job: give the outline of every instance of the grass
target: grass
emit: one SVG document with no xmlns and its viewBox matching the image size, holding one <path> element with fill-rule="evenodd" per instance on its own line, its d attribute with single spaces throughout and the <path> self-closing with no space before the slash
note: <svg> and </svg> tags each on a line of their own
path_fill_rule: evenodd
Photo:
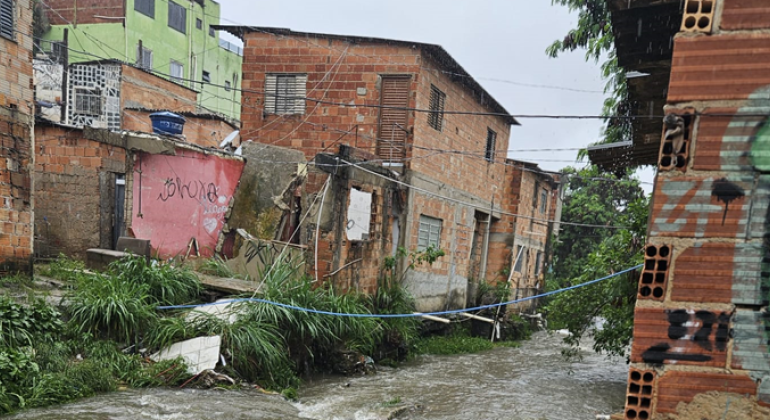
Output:
<svg viewBox="0 0 770 420">
<path fill-rule="evenodd" d="M 516 341 L 505 341 L 491 342 L 489 338 L 479 337 L 471 337 L 466 329 L 452 331 L 452 334 L 445 336 L 432 336 L 419 339 L 414 345 L 413 350 L 414 354 L 452 355 L 477 353 L 490 350 L 497 347 L 519 347 L 520 343 Z"/>
<path fill-rule="evenodd" d="M 226 259 L 216 255 L 213 257 L 205 260 L 197 269 L 201 273 L 218 277 L 238 279 L 247 279 L 248 276 L 245 276 L 235 272 L 231 267 L 227 265 Z"/>
</svg>

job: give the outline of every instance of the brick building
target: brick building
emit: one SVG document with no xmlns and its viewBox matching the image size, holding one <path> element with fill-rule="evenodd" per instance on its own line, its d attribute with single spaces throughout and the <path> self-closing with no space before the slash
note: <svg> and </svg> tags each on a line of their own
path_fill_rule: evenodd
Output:
<svg viewBox="0 0 770 420">
<path fill-rule="evenodd" d="M 760 0 L 659 0 L 610 2 L 619 64 L 629 71 L 634 70 L 646 75 L 629 81 L 629 97 L 640 115 L 651 109 L 656 116 L 635 119 L 633 144 L 594 149 L 589 155 L 594 162 L 612 170 L 625 162 L 618 156 L 625 155 L 634 163 L 657 163 L 659 170 L 655 181 L 644 266 L 639 283 L 626 405 L 625 419 L 643 419 L 675 412 L 697 399 L 704 418 L 716 418 L 732 411 L 730 400 L 747 399 L 752 404 L 770 406 L 770 318 L 767 312 L 770 290 L 767 256 L 770 249 L 770 191 L 767 118 L 770 107 L 770 75 L 765 68 L 770 56 L 770 4 Z M 673 148 L 676 137 L 681 135 L 682 147 Z M 665 125 L 662 113 L 674 121 Z M 650 162 L 649 150 L 658 150 Z"/>
<path fill-rule="evenodd" d="M 219 24 L 220 3 L 210 0 L 105 0 L 93 1 L 49 0 L 39 5 L 51 24 L 39 43 L 54 59 L 62 59 L 69 64 L 90 61 L 95 57 L 120 60 L 153 71 L 158 75 L 196 91 L 195 102 L 213 112 L 237 120 L 240 112 L 240 73 L 243 53 L 240 48 L 220 39 L 213 25 Z"/>
<path fill-rule="evenodd" d="M 31 270 L 33 246 L 32 237 L 33 233 L 32 224 L 34 205 L 32 172 L 34 165 L 34 112 L 32 82 L 32 56 L 33 40 L 29 35 L 32 31 L 32 0 L 17 0 L 2 3 L 0 25 L 0 61 L 3 65 L 0 74 L 0 273 Z"/>
<path fill-rule="evenodd" d="M 470 283 L 496 277 L 489 269 L 489 232 L 497 230 L 504 204 L 505 155 L 508 148 L 510 126 L 517 123 L 501 105 L 470 76 L 442 47 L 428 44 L 372 38 L 296 32 L 284 28 L 220 27 L 244 39 L 242 125 L 241 138 L 303 151 L 316 165 L 309 169 L 306 191 L 308 206 L 332 175 L 321 219 L 310 213 L 310 223 L 300 239 L 309 246 L 310 261 L 314 260 L 318 242 L 317 275 L 364 291 L 375 288 L 383 257 L 392 255 L 398 245 L 411 251 L 432 245 L 447 252 L 431 267 L 417 267 L 407 273 L 406 283 L 418 300 L 419 310 L 465 306 Z M 336 155 L 318 154 L 338 151 Z"/>
<path fill-rule="evenodd" d="M 504 186 L 506 201 L 502 218 L 491 233 L 489 249 L 490 259 L 489 272 L 497 275 L 499 280 L 509 280 L 512 292 L 511 297 L 515 299 L 533 296 L 544 289 L 544 275 L 547 270 L 550 259 L 552 240 L 557 236 L 562 204 L 560 184 L 554 176 L 541 170 L 537 164 L 510 159 L 506 159 Z M 528 301 L 517 306 L 520 310 L 528 310 L 536 306 L 537 301 Z"/>
<path fill-rule="evenodd" d="M 35 134 L 39 140 L 35 170 L 37 205 L 35 234 L 39 257 L 56 256 L 59 252 L 83 258 L 88 248 L 113 248 L 119 236 L 128 235 L 151 240 L 153 251 L 163 256 L 172 256 L 185 251 L 193 238 L 203 255 L 211 255 L 220 243 L 220 234 L 244 161 L 214 149 L 237 128 L 237 124 L 220 115 L 212 114 L 198 105 L 195 91 L 133 66 L 113 60 L 70 64 L 67 77 L 58 77 L 64 66 L 38 61 L 35 65 L 40 112 Z M 170 108 L 185 117 L 186 123 L 182 139 L 146 134 L 153 131 L 149 114 Z M 175 200 L 168 196 L 187 198 L 173 207 L 161 210 Z M 219 190 L 209 194 L 212 185 Z M 165 184 L 157 185 L 160 176 Z"/>
</svg>

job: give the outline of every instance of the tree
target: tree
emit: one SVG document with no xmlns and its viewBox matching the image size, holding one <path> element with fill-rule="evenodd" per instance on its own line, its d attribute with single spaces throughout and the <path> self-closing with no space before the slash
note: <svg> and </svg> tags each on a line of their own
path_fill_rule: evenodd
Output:
<svg viewBox="0 0 770 420">
<path fill-rule="evenodd" d="M 601 66 L 602 77 L 607 81 L 604 91 L 608 95 L 603 104 L 602 115 L 606 117 L 603 132 L 603 139 L 595 144 L 613 143 L 630 139 L 631 133 L 630 105 L 628 100 L 628 96 L 625 71 L 619 67 L 614 42 L 609 8 L 607 0 L 552 0 L 552 4 L 568 7 L 570 11 L 578 11 L 578 19 L 577 26 L 569 31 L 563 39 L 554 41 L 545 51 L 549 56 L 555 58 L 562 52 L 573 51 L 578 48 L 586 48 L 586 60 L 593 60 L 597 63 L 606 54 L 606 59 Z M 585 157 L 587 150 L 582 150 L 579 154 L 579 158 Z"/>
<path fill-rule="evenodd" d="M 547 289 L 554 290 L 583 283 L 612 274 L 642 263 L 648 210 L 648 201 L 637 180 L 629 177 L 613 178 L 599 172 L 596 167 L 590 166 L 580 170 L 565 168 L 567 186 L 563 207 L 562 220 L 575 224 L 563 225 L 554 250 L 554 262 L 547 280 Z M 633 312 L 636 301 L 638 272 L 631 272 L 596 284 L 555 295 L 549 299 L 546 306 L 550 325 L 569 329 L 571 335 L 564 339 L 572 348 L 565 353 L 574 355 L 581 339 L 586 331 L 594 336 L 594 350 L 612 355 L 625 355 L 633 331 Z M 604 319 L 604 328 L 595 330 L 591 328 L 597 317 Z M 584 226 L 579 224 L 598 225 L 598 227 Z"/>
</svg>

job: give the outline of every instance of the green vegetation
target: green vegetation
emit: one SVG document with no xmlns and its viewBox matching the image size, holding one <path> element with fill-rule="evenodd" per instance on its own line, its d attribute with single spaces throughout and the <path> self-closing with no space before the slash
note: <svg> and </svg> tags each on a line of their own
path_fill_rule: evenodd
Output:
<svg viewBox="0 0 770 420">
<path fill-rule="evenodd" d="M 547 290 L 554 290 L 591 281 L 642 263 L 642 250 L 645 243 L 646 226 L 649 205 L 636 179 L 625 177 L 607 181 L 608 175 L 603 173 L 602 179 L 597 179 L 598 172 L 595 167 L 589 167 L 578 171 L 567 167 L 567 186 L 563 208 L 563 220 L 572 222 L 600 226 L 596 227 L 564 225 L 554 249 L 553 271 L 547 278 Z M 638 275 L 632 272 L 591 286 L 552 296 L 547 301 L 546 310 L 549 317 L 549 327 L 556 329 L 567 328 L 571 333 L 564 341 L 572 346 L 565 355 L 577 355 L 578 343 L 585 332 L 590 331 L 594 339 L 594 350 L 612 355 L 625 355 L 633 333 L 633 312 L 636 301 Z M 606 322 L 602 330 L 591 330 L 595 317 L 602 317 Z M 625 229 L 604 228 L 603 226 L 619 226 Z"/>
<path fill-rule="evenodd" d="M 231 267 L 227 265 L 226 259 L 217 255 L 204 261 L 197 269 L 201 273 L 224 278 L 246 279 L 248 277 L 235 272 Z"/>
<path fill-rule="evenodd" d="M 586 49 L 585 59 L 597 62 L 604 56 L 608 58 L 601 66 L 601 75 L 607 82 L 605 86 L 605 93 L 609 95 L 604 101 L 602 115 L 606 117 L 603 137 L 597 144 L 612 143 L 631 139 L 631 118 L 608 118 L 614 116 L 621 117 L 630 116 L 632 108 L 629 104 L 625 70 L 619 66 L 615 48 L 608 2 L 604 0 L 551 0 L 552 4 L 568 7 L 570 11 L 578 11 L 578 20 L 575 28 L 571 29 L 563 39 L 554 41 L 546 50 L 546 54 L 552 57 L 557 57 L 560 53 L 573 51 L 579 48 Z M 586 149 L 579 152 L 579 157 L 586 157 Z"/>
<path fill-rule="evenodd" d="M 419 339 L 414 345 L 413 349 L 415 354 L 451 355 L 476 353 L 484 351 L 490 350 L 496 347 L 517 347 L 520 345 L 518 341 L 504 341 L 492 342 L 489 338 L 479 337 L 471 337 L 467 329 L 454 330 L 450 335 L 444 336 L 432 336 Z"/>
</svg>

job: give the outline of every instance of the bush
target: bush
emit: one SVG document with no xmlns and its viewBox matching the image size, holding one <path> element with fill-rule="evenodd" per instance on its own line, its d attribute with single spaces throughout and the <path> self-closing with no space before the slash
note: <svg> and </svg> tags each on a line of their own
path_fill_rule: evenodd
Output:
<svg viewBox="0 0 770 420">
<path fill-rule="evenodd" d="M 125 343 L 136 342 L 141 332 L 147 328 L 154 321 L 155 315 L 154 305 L 155 301 L 150 294 L 148 285 L 126 280 L 120 277 L 100 274 L 94 276 L 84 277 L 79 280 L 77 287 L 67 298 L 67 309 L 71 317 L 70 322 L 78 333 L 92 333 Z"/>
<path fill-rule="evenodd" d="M 110 275 L 122 281 L 139 285 L 146 285 L 149 296 L 153 299 L 157 305 L 178 305 L 189 303 L 198 297 L 202 289 L 200 282 L 195 274 L 190 270 L 173 266 L 169 264 L 157 264 L 153 262 L 148 262 L 146 258 L 139 256 L 128 256 L 110 264 L 108 271 Z"/>
</svg>

